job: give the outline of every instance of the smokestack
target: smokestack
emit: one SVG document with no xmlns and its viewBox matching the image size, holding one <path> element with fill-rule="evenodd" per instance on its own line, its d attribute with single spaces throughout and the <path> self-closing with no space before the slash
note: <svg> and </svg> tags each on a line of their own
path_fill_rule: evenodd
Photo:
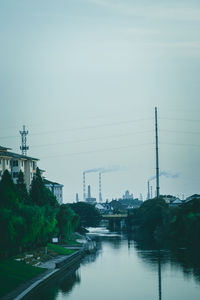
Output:
<svg viewBox="0 0 200 300">
<path fill-rule="evenodd" d="M 86 199 L 86 191 L 85 178 L 85 172 L 83 172 L 83 201 L 87 200 Z"/>
<path fill-rule="evenodd" d="M 152 200 L 153 196 L 152 186 L 150 187 L 151 189 L 151 198 Z"/>
<path fill-rule="evenodd" d="M 101 187 L 101 173 L 99 173 L 99 202 L 102 202 L 102 198 Z"/>
<path fill-rule="evenodd" d="M 88 198 L 91 198 L 91 189 L 89 184 L 88 187 Z"/>
<path fill-rule="evenodd" d="M 151 199 L 150 198 L 150 182 L 148 180 L 148 187 L 147 200 Z"/>
<path fill-rule="evenodd" d="M 76 202 L 79 202 L 79 197 L 77 192 L 76 195 Z"/>
</svg>

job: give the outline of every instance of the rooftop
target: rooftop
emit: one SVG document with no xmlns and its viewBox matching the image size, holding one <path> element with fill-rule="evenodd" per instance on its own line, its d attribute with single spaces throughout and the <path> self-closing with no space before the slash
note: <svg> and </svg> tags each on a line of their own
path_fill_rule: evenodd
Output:
<svg viewBox="0 0 200 300">
<path fill-rule="evenodd" d="M 44 183 L 46 184 L 57 185 L 63 186 L 63 185 L 56 182 L 53 182 L 46 179 L 44 179 Z"/>
<path fill-rule="evenodd" d="M 15 153 L 8 151 L 6 150 L 11 150 L 11 148 L 4 147 L 0 146 L 0 156 L 6 157 L 21 158 L 23 159 L 23 157 L 26 161 L 27 159 L 31 160 L 35 160 L 38 161 L 39 159 L 24 155 Z"/>
</svg>

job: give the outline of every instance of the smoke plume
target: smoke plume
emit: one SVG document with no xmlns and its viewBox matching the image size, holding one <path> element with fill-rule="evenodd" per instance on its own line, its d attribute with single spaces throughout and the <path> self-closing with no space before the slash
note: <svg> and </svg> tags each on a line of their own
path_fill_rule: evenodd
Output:
<svg viewBox="0 0 200 300">
<path fill-rule="evenodd" d="M 118 166 L 109 166 L 111 167 L 107 167 L 95 168 L 86 170 L 82 173 L 98 173 L 96 172 L 100 173 L 104 173 L 115 172 L 119 171 L 120 167 Z"/>
<path fill-rule="evenodd" d="M 162 171 L 159 173 L 159 177 L 163 176 L 167 178 L 177 178 L 181 175 L 178 173 L 173 174 L 165 171 Z M 153 176 L 149 178 L 149 181 L 151 181 L 157 178 L 155 177 L 157 176 Z"/>
</svg>

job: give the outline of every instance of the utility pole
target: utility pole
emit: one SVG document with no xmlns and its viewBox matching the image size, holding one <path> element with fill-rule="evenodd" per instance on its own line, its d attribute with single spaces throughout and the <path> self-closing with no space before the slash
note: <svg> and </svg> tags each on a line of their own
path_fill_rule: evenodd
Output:
<svg viewBox="0 0 200 300">
<path fill-rule="evenodd" d="M 23 125 L 23 131 L 20 131 L 22 144 L 20 147 L 20 150 L 22 150 L 22 155 L 27 155 L 27 151 L 29 148 L 26 144 L 27 139 L 26 136 L 28 135 L 28 131 L 25 130 L 25 125 Z"/>
<path fill-rule="evenodd" d="M 159 178 L 159 163 L 158 146 L 158 126 L 157 111 L 157 107 L 155 107 L 155 131 L 156 147 L 156 196 L 158 199 L 160 195 Z"/>
<path fill-rule="evenodd" d="M 101 173 L 99 173 L 99 202 L 102 202 L 102 198 L 101 185 Z"/>
<path fill-rule="evenodd" d="M 83 172 L 83 201 L 87 200 L 86 199 L 86 189 L 85 176 L 85 172 Z"/>
</svg>

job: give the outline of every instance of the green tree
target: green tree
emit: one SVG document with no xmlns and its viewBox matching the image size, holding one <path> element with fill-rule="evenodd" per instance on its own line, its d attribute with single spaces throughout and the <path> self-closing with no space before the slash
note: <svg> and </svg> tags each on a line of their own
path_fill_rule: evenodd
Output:
<svg viewBox="0 0 200 300">
<path fill-rule="evenodd" d="M 58 235 L 59 237 L 63 242 L 70 239 L 72 233 L 75 231 L 79 224 L 79 216 L 66 204 L 62 204 L 59 208 L 58 214 L 57 215 L 57 219 Z"/>
<path fill-rule="evenodd" d="M 5 256 L 14 254 L 14 253 L 18 252 L 18 247 L 20 246 L 21 242 L 21 234 L 23 230 L 23 218 L 18 214 L 14 212 L 10 209 L 5 208 L 1 208 L 0 211 L 0 237 L 1 235 L 0 244 L 0 250 L 1 256 Z"/>
<path fill-rule="evenodd" d="M 177 243 L 180 245 L 186 245 L 190 246 L 194 245 L 196 246 L 200 246 L 200 199 L 196 198 L 195 198 L 188 202 L 187 202 L 180 207 L 172 211 L 171 212 L 171 216 L 169 226 L 169 237 L 172 243 L 173 242 Z"/>
<path fill-rule="evenodd" d="M 32 204 L 40 206 L 40 207 L 46 204 L 45 201 L 46 200 L 45 195 L 43 179 L 42 180 L 41 174 L 39 168 L 36 169 L 36 174 L 34 176 L 32 180 L 30 192 L 30 199 Z"/>
<path fill-rule="evenodd" d="M 27 189 L 24 179 L 24 173 L 20 170 L 17 181 L 17 185 L 16 185 L 18 193 L 19 193 L 20 199 L 23 203 L 28 204 L 30 201 L 29 195 Z"/>
<path fill-rule="evenodd" d="M 128 223 L 130 227 L 137 227 L 138 235 L 139 233 L 139 238 L 147 238 L 151 239 L 155 238 L 158 239 L 162 236 L 164 235 L 165 229 L 167 225 L 169 217 L 169 210 L 168 206 L 162 198 L 157 199 L 156 197 L 155 199 L 151 199 L 144 202 L 140 207 L 129 214 L 128 219 Z"/>
<path fill-rule="evenodd" d="M 93 227 L 98 226 L 99 223 L 101 219 L 101 216 L 98 210 L 91 204 L 83 202 L 80 202 L 76 203 L 70 204 L 70 206 L 75 213 L 79 215 L 80 219 L 80 225 L 84 227 Z"/>
<path fill-rule="evenodd" d="M 19 204 L 20 200 L 19 193 L 18 195 L 16 187 L 8 170 L 5 170 L 2 176 L 0 183 L 0 208 L 5 208 L 16 209 L 16 208 Z"/>
<path fill-rule="evenodd" d="M 58 202 L 57 202 L 56 198 L 51 192 L 48 188 L 46 188 L 40 172 L 39 168 L 37 168 L 35 176 L 34 176 L 31 184 L 30 195 L 30 199 L 32 204 L 37 205 L 41 207 L 47 205 L 55 208 L 59 206 Z"/>
</svg>

